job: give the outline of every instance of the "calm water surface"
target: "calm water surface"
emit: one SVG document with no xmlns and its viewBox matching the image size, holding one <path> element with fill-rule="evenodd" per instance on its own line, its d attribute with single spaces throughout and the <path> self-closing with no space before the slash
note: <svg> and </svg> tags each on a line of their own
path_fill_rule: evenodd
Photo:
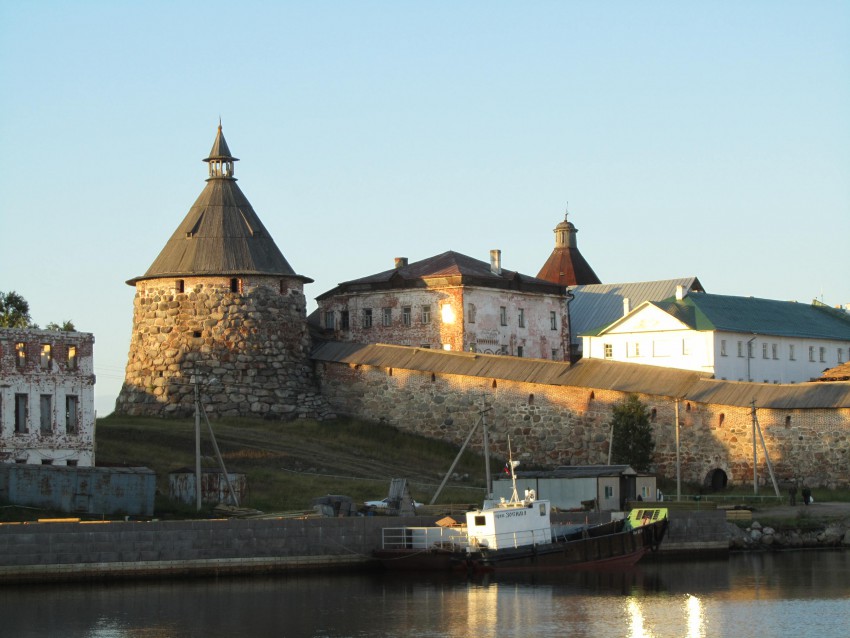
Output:
<svg viewBox="0 0 850 638">
<path fill-rule="evenodd" d="M 0 587 L 0 635 L 21 638 L 48 636 L 106 638 L 277 636 L 310 637 L 387 636 L 441 637 L 448 636 L 546 637 L 550 636 L 660 638 L 766 637 L 777 636 L 836 638 L 850 636 L 850 551 L 733 555 L 728 560 L 704 562 L 651 562 L 626 573 L 594 573 L 476 579 L 385 574 L 180 581 L 87 585 Z"/>
</svg>

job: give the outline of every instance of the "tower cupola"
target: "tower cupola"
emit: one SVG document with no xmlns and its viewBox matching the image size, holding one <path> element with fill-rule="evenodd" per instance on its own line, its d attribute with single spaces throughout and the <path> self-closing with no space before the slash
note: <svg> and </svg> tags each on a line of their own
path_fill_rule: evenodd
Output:
<svg viewBox="0 0 850 638">
<path fill-rule="evenodd" d="M 555 239 L 555 247 L 536 277 L 564 286 L 572 286 L 588 284 L 597 284 L 601 282 L 591 267 L 581 254 L 577 246 L 576 235 L 578 231 L 574 224 L 568 220 L 568 212 L 566 212 L 563 221 L 558 223 L 554 229 Z"/>
<path fill-rule="evenodd" d="M 234 163 L 239 159 L 232 156 L 222 132 L 222 126 L 220 121 L 219 123 L 217 133 L 213 146 L 208 157 L 203 160 L 209 164 L 209 179 L 231 179 L 235 181 L 234 172 Z"/>
</svg>

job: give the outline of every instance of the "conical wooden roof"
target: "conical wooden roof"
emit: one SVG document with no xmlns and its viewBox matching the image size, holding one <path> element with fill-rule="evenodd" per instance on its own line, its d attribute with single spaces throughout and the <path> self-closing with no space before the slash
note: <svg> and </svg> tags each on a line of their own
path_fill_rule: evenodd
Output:
<svg viewBox="0 0 850 638">
<path fill-rule="evenodd" d="M 132 286 L 139 280 L 171 277 L 251 275 L 294 276 L 308 283 L 313 280 L 296 274 L 278 248 L 233 177 L 232 167 L 227 171 L 213 171 L 211 166 L 210 176 L 205 187 L 181 223 L 145 274 L 126 282 Z M 210 155 L 205 161 L 216 160 L 234 161 L 220 128 Z"/>
</svg>

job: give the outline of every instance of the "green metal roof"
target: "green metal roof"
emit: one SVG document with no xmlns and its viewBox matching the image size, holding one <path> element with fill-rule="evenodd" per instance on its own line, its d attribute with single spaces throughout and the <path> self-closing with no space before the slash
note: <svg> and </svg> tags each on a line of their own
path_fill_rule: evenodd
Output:
<svg viewBox="0 0 850 638">
<path fill-rule="evenodd" d="M 697 331 L 720 331 L 793 337 L 850 340 L 850 315 L 822 305 L 702 293 L 690 293 L 681 300 L 670 298 L 653 304 Z"/>
</svg>

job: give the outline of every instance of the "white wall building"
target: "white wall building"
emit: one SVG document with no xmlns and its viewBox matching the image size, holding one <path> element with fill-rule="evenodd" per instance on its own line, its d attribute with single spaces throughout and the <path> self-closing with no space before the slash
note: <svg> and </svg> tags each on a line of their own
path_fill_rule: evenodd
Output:
<svg viewBox="0 0 850 638">
<path fill-rule="evenodd" d="M 0 462 L 78 466 L 94 466 L 94 410 L 93 335 L 88 333 L 24 329 L 0 328 Z"/>
<path fill-rule="evenodd" d="M 317 297 L 318 309 L 311 319 L 330 339 L 363 343 L 380 343 L 458 351 L 468 351 L 564 361 L 568 357 L 569 331 L 566 309 L 566 288 L 560 285 L 501 268 L 501 251 L 492 251 L 489 263 L 451 251 L 410 264 L 403 258 L 397 259 L 395 269 L 340 284 L 335 288 Z"/>
<path fill-rule="evenodd" d="M 686 295 L 679 289 L 675 298 L 660 302 L 644 302 L 613 323 L 582 335 L 584 357 L 605 359 L 711 373 L 718 379 L 772 383 L 798 383 L 820 377 L 824 370 L 847 361 L 850 356 L 850 315 L 820 304 L 804 304 L 746 297 L 736 297 L 693 292 Z"/>
</svg>

